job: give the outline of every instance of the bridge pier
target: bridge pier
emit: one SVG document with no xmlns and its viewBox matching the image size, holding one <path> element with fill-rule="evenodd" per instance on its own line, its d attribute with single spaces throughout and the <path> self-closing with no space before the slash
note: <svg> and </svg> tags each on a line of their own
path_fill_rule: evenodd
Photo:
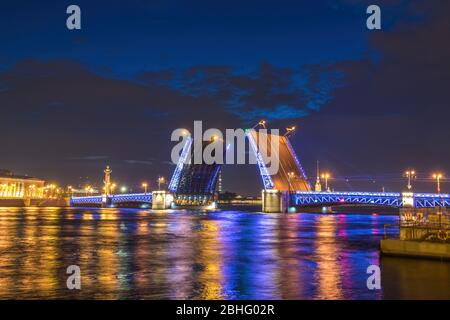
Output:
<svg viewBox="0 0 450 320">
<path fill-rule="evenodd" d="M 262 190 L 262 211 L 266 213 L 286 213 L 289 206 L 289 193 L 286 191 L 274 190 Z"/>
<path fill-rule="evenodd" d="M 108 195 L 103 195 L 102 198 L 102 202 L 101 207 L 104 208 L 110 208 L 112 205 L 112 197 Z"/>
<path fill-rule="evenodd" d="M 157 210 L 161 210 L 168 209 L 171 207 L 173 200 L 173 196 L 172 194 L 165 191 L 153 191 L 152 194 L 152 209 Z"/>
<path fill-rule="evenodd" d="M 410 192 L 403 192 L 401 196 L 402 198 L 402 207 L 413 207 L 417 206 L 415 204 L 414 193 Z"/>
<path fill-rule="evenodd" d="M 27 197 L 26 197 L 23 199 L 24 207 L 30 207 L 31 205 L 31 198 Z"/>
</svg>

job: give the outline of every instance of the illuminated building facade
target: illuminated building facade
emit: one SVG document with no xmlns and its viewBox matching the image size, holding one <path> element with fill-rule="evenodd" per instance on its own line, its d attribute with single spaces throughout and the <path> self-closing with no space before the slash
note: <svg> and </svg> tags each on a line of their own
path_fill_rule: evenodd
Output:
<svg viewBox="0 0 450 320">
<path fill-rule="evenodd" d="M 43 198 L 44 184 L 45 181 L 31 177 L 14 175 L 11 171 L 5 170 L 0 170 L 0 199 L 6 199 Z"/>
</svg>

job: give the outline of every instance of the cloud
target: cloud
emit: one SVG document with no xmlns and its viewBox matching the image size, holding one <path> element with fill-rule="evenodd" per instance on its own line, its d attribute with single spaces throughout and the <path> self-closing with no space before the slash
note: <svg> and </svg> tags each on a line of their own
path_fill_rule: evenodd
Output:
<svg viewBox="0 0 450 320">
<path fill-rule="evenodd" d="M 317 66 L 299 68 L 277 67 L 268 63 L 264 63 L 256 70 L 245 72 L 237 70 L 230 66 L 196 66 L 183 70 L 176 71 L 172 70 L 144 73 L 138 76 L 138 80 L 148 84 L 164 85 L 175 89 L 187 96 L 214 101 L 213 105 L 217 106 L 233 115 L 246 124 L 251 124 L 263 117 L 269 120 L 281 120 L 302 118 L 313 112 L 319 111 L 322 106 L 331 99 L 331 95 L 334 89 L 339 86 L 340 74 L 335 71 L 323 70 Z"/>
<path fill-rule="evenodd" d="M 112 159 L 132 159 L 116 161 L 115 174 L 127 169 L 131 179 L 141 179 L 141 175 L 157 176 L 164 170 L 166 175 L 174 169 L 168 162 L 173 144 L 170 140 L 171 130 L 181 127 L 189 128 L 194 120 L 204 120 L 204 127 L 233 128 L 255 123 L 260 117 L 273 121 L 273 127 L 301 119 L 301 128 L 293 140 L 302 160 L 310 164 L 313 173 L 316 159 L 327 160 L 330 168 L 345 173 L 346 169 L 364 172 L 397 172 L 410 165 L 425 168 L 433 168 L 450 157 L 448 145 L 450 108 L 448 108 L 450 75 L 450 21 L 446 15 L 450 10 L 450 3 L 445 1 L 412 1 L 401 12 L 405 18 L 381 32 L 368 32 L 369 46 L 367 53 L 362 59 L 315 65 L 302 65 L 285 67 L 264 63 L 252 70 L 243 70 L 230 65 L 200 65 L 184 68 L 142 72 L 133 79 L 118 79 L 99 74 L 82 64 L 68 60 L 24 60 L 9 68 L 0 70 L 0 132 L 2 139 L 2 160 L 8 166 L 22 164 L 21 170 L 44 176 L 75 178 L 79 175 L 100 176 L 103 163 Z M 89 163 L 66 163 L 72 155 L 88 155 L 77 160 L 93 161 Z M 390 14 L 390 7 L 383 7 L 383 17 Z M 148 165 L 143 169 L 126 164 Z"/>
<path fill-rule="evenodd" d="M 445 13 L 450 11 L 450 2 L 427 1 L 426 4 L 412 1 L 409 6 L 410 15 L 416 16 L 416 11 L 420 8 L 427 19 L 416 22 L 410 22 L 410 17 L 406 16 L 389 32 L 373 32 L 369 38 L 371 51 L 377 53 L 378 59 L 373 59 L 369 56 L 365 59 L 357 61 L 345 61 L 334 64 L 328 68 L 344 74 L 345 86 L 337 89 L 334 94 L 335 99 L 331 100 L 327 105 L 327 110 L 336 113 L 368 115 L 404 115 L 410 117 L 448 114 L 449 91 L 447 86 L 450 82 L 450 46 L 447 40 L 450 36 L 450 23 Z"/>
<path fill-rule="evenodd" d="M 320 113 L 307 119 L 303 125 L 302 138 L 304 151 L 324 161 L 331 161 L 327 165 L 340 172 L 397 172 L 401 173 L 408 165 L 425 172 L 436 170 L 450 171 L 446 161 L 450 156 L 450 149 L 446 147 L 450 136 L 450 128 L 447 123 L 450 116 L 450 91 L 448 87 L 450 80 L 450 44 L 447 40 L 450 36 L 450 21 L 446 15 L 450 10 L 450 2 L 434 1 L 419 2 L 415 1 L 409 3 L 402 19 L 388 31 L 369 32 L 369 52 L 363 59 L 354 61 L 340 61 L 322 68 L 343 74 L 343 85 L 336 88 L 333 92 L 333 97 L 322 106 Z M 420 11 L 423 18 L 419 20 L 411 19 Z"/>
</svg>

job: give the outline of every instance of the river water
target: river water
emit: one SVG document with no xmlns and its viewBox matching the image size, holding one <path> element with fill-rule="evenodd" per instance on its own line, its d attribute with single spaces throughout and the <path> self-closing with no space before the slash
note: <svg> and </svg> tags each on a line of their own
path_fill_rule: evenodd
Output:
<svg viewBox="0 0 450 320">
<path fill-rule="evenodd" d="M 150 210 L 130 209 L 22 208 L 0 208 L 0 299 L 24 298 L 93 299 L 382 299 L 433 298 L 450 299 L 450 262 L 380 257 L 378 247 L 384 231 L 384 224 L 396 224 L 397 216 L 370 214 L 321 214 L 313 213 L 263 214 L 249 209 L 232 209 L 213 212 L 187 211 L 154 212 Z M 369 290 L 367 286 L 367 268 L 371 265 L 381 266 L 381 289 Z M 81 290 L 68 290 L 66 283 L 68 277 L 67 268 L 72 265 L 79 266 L 81 274 Z M 396 229 L 388 228 L 390 235 L 395 237 Z"/>
</svg>

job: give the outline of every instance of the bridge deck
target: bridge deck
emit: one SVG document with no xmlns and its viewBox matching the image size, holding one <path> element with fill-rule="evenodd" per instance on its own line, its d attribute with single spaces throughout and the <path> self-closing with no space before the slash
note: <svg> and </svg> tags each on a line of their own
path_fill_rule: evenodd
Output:
<svg viewBox="0 0 450 320">
<path fill-rule="evenodd" d="M 152 203 L 152 193 L 137 193 L 135 194 L 121 194 L 111 195 L 111 201 L 113 204 L 120 203 L 134 202 L 143 203 Z M 102 205 L 103 196 L 99 195 L 97 196 L 73 197 L 71 199 L 71 205 L 86 205 L 90 204 L 95 205 Z"/>
<path fill-rule="evenodd" d="M 264 181 L 265 189 L 290 190 L 301 190 L 306 191 L 310 190 L 310 187 L 303 169 L 287 137 L 264 133 L 254 130 L 250 130 L 247 134 L 257 158 L 258 162 L 263 162 L 258 164 L 260 168 L 262 177 Z M 279 164 L 277 173 L 272 174 L 266 167 L 274 165 L 273 161 L 278 161 Z M 277 143 L 278 145 L 279 153 L 276 152 Z M 262 139 L 262 143 L 258 143 L 256 142 Z M 269 164 L 269 157 L 273 159 Z M 291 172 L 291 178 L 289 175 Z"/>
<path fill-rule="evenodd" d="M 387 206 L 400 207 L 404 206 L 404 198 L 402 193 L 388 193 L 366 192 L 313 192 L 311 191 L 307 192 L 297 191 L 292 196 L 293 205 L 314 205 L 325 204 L 323 205 L 352 204 L 383 205 Z M 433 207 L 439 206 L 444 207 L 450 207 L 450 194 L 414 193 L 412 196 L 414 206 L 418 208 Z"/>
</svg>

